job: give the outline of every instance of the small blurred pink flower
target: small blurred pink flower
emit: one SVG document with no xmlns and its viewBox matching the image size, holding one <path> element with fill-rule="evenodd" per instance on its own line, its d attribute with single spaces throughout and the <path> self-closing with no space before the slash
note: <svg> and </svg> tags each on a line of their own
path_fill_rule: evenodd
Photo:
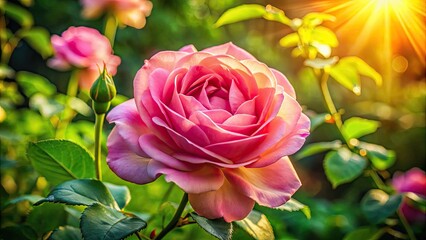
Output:
<svg viewBox="0 0 426 240">
<path fill-rule="evenodd" d="M 392 183 L 393 186 L 398 193 L 414 193 L 418 195 L 423 198 L 426 198 L 426 177 L 425 172 L 418 168 L 413 168 L 403 174 L 401 173 L 396 173 L 393 178 Z M 426 213 L 422 211 L 414 206 L 412 200 L 405 197 L 401 206 L 400 210 L 409 222 L 426 222 Z"/>
<path fill-rule="evenodd" d="M 106 11 L 111 11 L 113 15 L 115 15 L 120 23 L 139 29 L 143 28 L 146 23 L 146 17 L 150 15 L 153 6 L 151 2 L 146 0 L 81 0 L 83 7 L 83 16 L 87 18 L 95 18 L 99 16 Z"/>
<path fill-rule="evenodd" d="M 199 215 L 212 219 L 222 217 L 229 222 L 245 218 L 250 212 L 256 202 L 263 206 L 276 207 L 285 203 L 301 185 L 298 177 L 288 157 L 300 149 L 309 133 L 310 122 L 296 99 L 294 89 L 284 75 L 260 62 L 244 50 L 229 43 L 198 51 L 192 46 L 187 46 L 178 51 L 163 51 L 146 60 L 144 65 L 138 72 L 134 81 L 134 98 L 114 108 L 107 116 L 108 121 L 116 124 L 108 139 L 108 147 L 109 151 L 107 159 L 109 166 L 116 174 L 125 180 L 140 184 L 150 183 L 164 173 L 166 181 L 173 182 L 189 194 L 190 204 Z"/>
<path fill-rule="evenodd" d="M 80 88 L 88 90 L 96 79 L 99 77 L 100 73 L 98 66 L 102 67 L 105 62 L 109 74 L 115 75 L 118 66 L 121 62 L 120 58 L 112 54 L 112 49 L 108 39 L 95 29 L 84 27 L 72 27 L 63 32 L 61 36 L 53 35 L 51 39 L 52 44 L 55 54 L 53 58 L 48 61 L 49 66 L 58 70 L 68 70 L 74 67 L 79 68 L 78 76 Z"/>
</svg>

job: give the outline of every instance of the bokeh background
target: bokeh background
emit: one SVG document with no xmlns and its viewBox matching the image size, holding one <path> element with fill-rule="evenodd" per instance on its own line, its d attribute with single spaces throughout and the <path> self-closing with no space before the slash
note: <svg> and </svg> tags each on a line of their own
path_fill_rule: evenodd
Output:
<svg viewBox="0 0 426 240">
<path fill-rule="evenodd" d="M 405 171 L 413 167 L 425 169 L 426 149 L 425 115 L 426 99 L 426 75 L 425 2 L 414 0 L 359 0 L 345 1 L 341 0 L 325 1 L 303 0 L 259 1 L 223 0 L 153 0 L 153 10 L 147 21 L 146 27 L 140 30 L 129 27 L 118 29 L 114 49 L 115 54 L 121 57 L 122 62 L 114 79 L 119 94 L 132 98 L 133 78 L 145 59 L 162 50 L 176 50 L 190 43 L 200 49 L 230 41 L 250 52 L 261 61 L 283 72 L 294 86 L 300 103 L 309 111 L 320 113 L 326 112 L 316 81 L 300 71 L 304 61 L 291 57 L 291 51 L 278 45 L 279 39 L 291 31 L 280 23 L 257 19 L 215 28 L 214 23 L 225 10 L 245 3 L 270 4 L 282 9 L 291 18 L 301 17 L 310 12 L 325 12 L 336 16 L 336 21 L 324 24 L 336 33 L 340 44 L 332 53 L 337 56 L 359 56 L 383 76 L 383 86 L 377 86 L 370 79 L 362 79 L 362 94 L 357 96 L 334 82 L 330 82 L 331 93 L 338 108 L 344 110 L 343 119 L 358 116 L 381 121 L 381 126 L 377 132 L 362 138 L 366 141 L 379 144 L 396 152 L 398 161 L 385 174 L 392 174 L 397 171 Z M 279 239 L 340 239 L 348 232 L 364 224 L 365 220 L 359 210 L 359 202 L 365 192 L 365 185 L 373 185 L 367 177 L 360 177 L 354 183 L 342 185 L 333 190 L 325 176 L 322 164 L 324 156 L 320 154 L 300 160 L 292 159 L 303 184 L 296 198 L 311 208 L 312 218 L 308 221 L 301 212 L 278 214 L 271 210 L 260 208 L 269 218 Z M 37 125 L 36 116 L 24 114 L 15 116 L 17 124 L 13 125 L 11 120 L 1 123 L 0 132 L 3 141 L 19 141 L 6 148 L 2 141 L 1 172 L 1 197 L 2 201 L 33 191 L 43 194 L 46 190 L 46 182 L 39 178 L 25 159 L 25 142 L 48 138 L 50 133 L 49 126 Z M 28 8 L 34 18 L 34 25 L 46 28 L 50 34 L 60 34 L 70 26 L 87 26 L 103 31 L 103 18 L 96 20 L 86 20 L 81 17 L 81 6 L 77 0 L 35 0 Z M 10 66 L 17 71 L 28 71 L 42 75 L 56 85 L 59 92 L 65 93 L 70 72 L 59 72 L 48 67 L 45 60 L 25 42 L 20 42 L 10 60 Z M 166 189 L 165 182 L 161 180 L 143 187 L 131 184 L 133 198 L 128 208 L 154 214 Z M 324 124 L 317 129 L 308 137 L 308 142 L 331 141 L 340 138 L 333 125 Z M 210 237 L 196 226 L 187 226 L 191 235 L 184 229 L 176 231 L 173 239 L 204 239 Z M 29 206 L 18 206 L 18 214 L 11 214 L 15 209 L 2 210 L 2 227 L 24 216 Z M 93 116 L 79 116 L 75 120 L 80 129 L 79 136 L 84 136 L 86 123 L 94 120 Z M 123 183 L 105 167 L 106 179 L 112 182 Z M 29 108 L 29 100 L 24 97 L 17 105 L 17 110 Z M 178 201 L 181 195 L 179 189 L 174 189 L 170 199 Z M 248 236 L 237 230 L 235 239 L 244 239 Z M 19 26 L 10 21 L 8 28 L 13 29 Z M 10 146 L 15 147 L 11 156 Z M 31 181 L 36 182 L 35 186 L 30 186 Z"/>
</svg>

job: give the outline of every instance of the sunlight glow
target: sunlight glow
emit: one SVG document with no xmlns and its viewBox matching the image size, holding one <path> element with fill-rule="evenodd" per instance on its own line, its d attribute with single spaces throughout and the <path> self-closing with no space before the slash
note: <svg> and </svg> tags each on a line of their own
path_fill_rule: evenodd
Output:
<svg viewBox="0 0 426 240">
<path fill-rule="evenodd" d="M 371 42 L 372 38 L 379 38 L 385 46 L 385 51 L 391 51 L 399 48 L 403 48 L 404 42 L 408 42 L 409 46 L 411 46 L 422 64 L 425 64 L 426 49 L 425 26 L 424 20 L 426 16 L 425 9 L 425 3 L 421 0 L 353 0 L 339 3 L 335 6 L 325 11 L 335 15 L 344 23 L 339 28 L 338 32 L 345 33 L 349 30 L 357 30 L 357 40 L 352 47 L 352 53 L 358 52 Z M 379 34 L 383 34 L 381 39 Z"/>
</svg>

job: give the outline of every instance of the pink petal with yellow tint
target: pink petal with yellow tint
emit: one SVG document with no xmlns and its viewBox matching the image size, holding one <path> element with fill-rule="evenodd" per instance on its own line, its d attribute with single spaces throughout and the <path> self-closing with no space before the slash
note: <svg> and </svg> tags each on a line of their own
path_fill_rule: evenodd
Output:
<svg viewBox="0 0 426 240">
<path fill-rule="evenodd" d="M 255 57 L 254 57 L 249 53 L 243 49 L 229 42 L 224 44 L 204 49 L 202 52 L 208 52 L 216 55 L 220 55 L 224 54 L 232 56 L 237 59 L 239 60 L 250 59 L 255 60 Z"/>
<path fill-rule="evenodd" d="M 203 193 L 197 194 L 189 194 L 189 201 L 194 210 L 201 216 L 211 219 L 214 219 L 223 217 L 225 221 L 230 222 L 244 219 L 250 212 L 254 208 L 255 201 L 241 193 L 238 188 L 240 187 L 230 184 L 226 179 L 221 188 L 215 191 L 211 191 Z"/>
<path fill-rule="evenodd" d="M 254 200 L 261 205 L 271 207 L 277 207 L 283 204 L 290 199 L 292 195 L 296 192 L 301 185 L 301 183 L 288 157 L 284 157 L 273 164 L 262 168 L 248 168 L 228 169 L 224 170 L 225 175 L 229 182 L 240 192 Z"/>
</svg>

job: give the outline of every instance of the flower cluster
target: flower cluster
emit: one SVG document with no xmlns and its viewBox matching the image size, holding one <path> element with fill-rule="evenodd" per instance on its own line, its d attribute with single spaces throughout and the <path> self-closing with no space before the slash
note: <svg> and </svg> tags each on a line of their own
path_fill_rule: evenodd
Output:
<svg viewBox="0 0 426 240">
<path fill-rule="evenodd" d="M 293 88 L 284 75 L 260 62 L 247 52 L 230 43 L 213 47 L 198 52 L 193 46 L 188 46 L 178 51 L 163 51 L 147 60 L 134 79 L 134 98 L 114 108 L 107 117 L 108 121 L 115 124 L 107 142 L 109 151 L 107 161 L 111 169 L 119 176 L 125 180 L 140 184 L 152 182 L 161 175 L 165 175 L 165 179 L 176 184 L 189 194 L 190 204 L 199 215 L 212 219 L 222 217 L 229 222 L 246 218 L 256 202 L 267 207 L 276 207 L 286 202 L 301 185 L 298 177 L 288 157 L 300 149 L 309 133 L 310 122 L 297 101 Z"/>
</svg>

